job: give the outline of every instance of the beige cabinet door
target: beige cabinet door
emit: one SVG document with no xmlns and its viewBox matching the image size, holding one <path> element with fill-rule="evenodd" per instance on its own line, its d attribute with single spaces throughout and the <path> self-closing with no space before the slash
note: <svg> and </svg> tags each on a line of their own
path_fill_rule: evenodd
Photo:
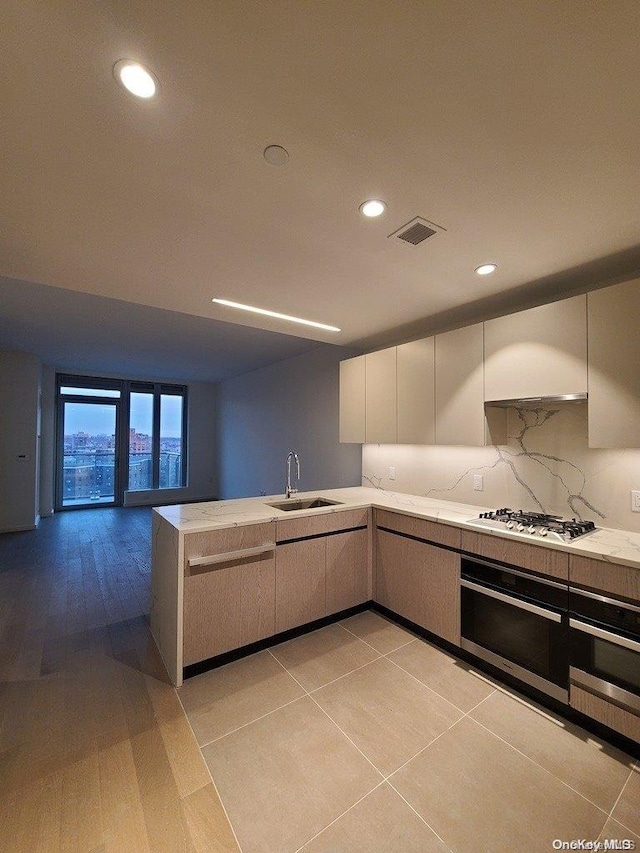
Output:
<svg viewBox="0 0 640 853">
<path fill-rule="evenodd" d="M 397 407 L 396 376 L 396 347 L 386 349 L 366 355 L 366 388 L 365 401 L 366 415 L 365 420 L 366 424 L 365 437 L 366 443 L 396 443 L 397 435 L 396 415 Z"/>
<path fill-rule="evenodd" d="M 640 278 L 635 280 L 588 293 L 587 297 L 589 349 L 588 357 L 589 399 L 588 405 L 589 446 L 603 448 L 640 448 L 640 319 Z"/>
<path fill-rule="evenodd" d="M 275 561 L 272 551 L 262 558 L 248 561 L 221 563 L 212 568 L 205 566 L 201 572 L 194 571 L 184 579 L 184 626 L 183 665 L 187 666 L 273 635 L 275 631 Z"/>
<path fill-rule="evenodd" d="M 339 419 L 339 441 L 343 443 L 365 443 L 365 356 L 363 355 L 340 362 Z"/>
<path fill-rule="evenodd" d="M 358 605 L 368 600 L 369 577 L 368 540 L 368 530 L 361 530 L 334 534 L 326 537 L 326 611 L 327 615 Z"/>
<path fill-rule="evenodd" d="M 376 601 L 393 611 L 456 645 L 460 644 L 460 619 L 459 586 L 460 558 L 457 553 L 385 531 L 377 529 L 376 592 Z"/>
<path fill-rule="evenodd" d="M 325 586 L 326 539 L 323 537 L 278 545 L 276 549 L 276 607 L 276 633 L 322 618 L 325 614 L 326 601 Z"/>
<path fill-rule="evenodd" d="M 416 541 L 379 529 L 376 532 L 376 601 L 390 610 L 416 623 L 419 612 L 416 602 L 416 583 L 419 577 L 416 567 L 412 563 L 415 559 L 413 546 Z"/>
<path fill-rule="evenodd" d="M 435 444 L 435 340 L 432 336 L 424 339 L 397 346 L 397 442 L 408 444 Z"/>
<path fill-rule="evenodd" d="M 586 295 L 581 295 L 484 322 L 485 400 L 508 400 L 526 397 L 553 396 L 587 392 L 587 320 Z"/>
<path fill-rule="evenodd" d="M 451 445 L 482 446 L 488 444 L 506 443 L 506 410 L 488 409 L 485 417 L 483 366 L 483 324 L 480 323 L 435 336 L 435 377 L 436 445 Z"/>
<path fill-rule="evenodd" d="M 416 543 L 421 549 L 422 575 L 420 609 L 418 624 L 440 637 L 456 645 L 460 646 L 460 591 L 459 587 L 460 569 L 460 554 L 424 543 Z"/>
</svg>

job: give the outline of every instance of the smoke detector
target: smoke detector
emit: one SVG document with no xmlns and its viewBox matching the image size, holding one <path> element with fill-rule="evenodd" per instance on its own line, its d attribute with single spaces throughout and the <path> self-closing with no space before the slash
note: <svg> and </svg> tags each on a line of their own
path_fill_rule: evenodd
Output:
<svg viewBox="0 0 640 853">
<path fill-rule="evenodd" d="M 389 239 L 396 239 L 410 245 L 416 246 L 437 235 L 438 233 L 446 231 L 444 228 L 420 217 L 416 217 L 392 233 L 388 235 Z"/>
</svg>

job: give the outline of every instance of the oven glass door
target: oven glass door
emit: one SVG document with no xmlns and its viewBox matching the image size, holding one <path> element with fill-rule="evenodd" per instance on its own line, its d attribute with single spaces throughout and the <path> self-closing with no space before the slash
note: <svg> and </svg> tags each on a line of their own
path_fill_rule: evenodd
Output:
<svg viewBox="0 0 640 853">
<path fill-rule="evenodd" d="M 612 635 L 610 639 L 589 632 L 595 629 L 604 634 L 609 632 L 588 623 L 571 619 L 571 665 L 597 678 L 640 696 L 640 642 L 621 636 Z"/>
<path fill-rule="evenodd" d="M 516 599 L 512 602 L 496 599 L 490 589 L 486 593 L 477 589 L 470 589 L 463 586 L 461 595 L 462 637 L 477 646 L 481 647 L 529 672 L 534 673 L 542 679 L 566 689 L 568 681 L 567 626 L 565 617 L 554 619 L 523 607 L 521 602 Z"/>
</svg>

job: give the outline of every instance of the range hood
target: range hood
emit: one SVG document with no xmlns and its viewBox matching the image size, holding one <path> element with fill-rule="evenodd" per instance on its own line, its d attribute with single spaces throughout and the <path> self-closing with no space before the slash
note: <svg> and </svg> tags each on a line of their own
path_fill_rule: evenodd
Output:
<svg viewBox="0 0 640 853">
<path fill-rule="evenodd" d="M 486 406 L 501 408 L 506 408 L 522 406 L 553 405 L 560 403 L 573 402 L 582 402 L 587 401 L 588 397 L 586 392 L 581 392 L 577 393 L 561 395 L 526 397 L 510 399 L 484 401 Z"/>
</svg>

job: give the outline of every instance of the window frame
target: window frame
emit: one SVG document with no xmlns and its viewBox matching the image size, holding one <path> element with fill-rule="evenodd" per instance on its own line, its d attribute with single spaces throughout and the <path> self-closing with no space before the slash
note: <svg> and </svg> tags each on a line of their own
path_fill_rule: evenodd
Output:
<svg viewBox="0 0 640 853">
<path fill-rule="evenodd" d="M 65 373 L 57 373 L 56 381 L 56 510 L 71 509 L 62 505 L 63 463 L 60 451 L 63 441 L 63 414 L 64 402 L 88 402 L 116 404 L 116 457 L 115 474 L 116 494 L 115 505 L 123 505 L 125 492 L 165 491 L 186 488 L 188 484 L 188 462 L 189 458 L 188 433 L 188 386 L 169 382 L 152 382 L 143 380 L 102 378 L 94 376 L 81 376 Z M 153 393 L 152 472 L 152 485 L 149 489 L 129 490 L 129 458 L 130 396 L 132 392 Z M 181 477 L 179 485 L 160 487 L 160 420 L 162 395 L 180 396 L 182 400 Z M 98 390 L 119 390 L 120 397 L 107 397 L 67 394 L 61 392 L 61 387 L 92 388 Z"/>
</svg>

